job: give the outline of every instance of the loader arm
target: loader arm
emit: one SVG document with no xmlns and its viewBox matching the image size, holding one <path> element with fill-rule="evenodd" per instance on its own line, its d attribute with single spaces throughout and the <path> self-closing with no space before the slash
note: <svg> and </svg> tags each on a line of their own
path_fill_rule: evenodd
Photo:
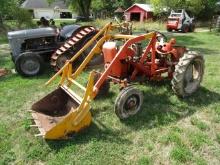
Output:
<svg viewBox="0 0 220 165">
<path fill-rule="evenodd" d="M 82 54 L 88 47 L 92 45 L 94 41 L 95 41 L 101 36 L 104 34 L 106 34 L 103 36 L 106 36 L 108 32 L 109 31 L 113 28 L 112 25 L 112 23 L 108 23 L 110 24 L 105 25 L 105 27 L 104 27 L 89 41 L 85 44 L 86 45 L 81 48 L 83 49 L 81 49 L 69 60 L 68 60 L 64 66 L 50 79 L 45 83 L 46 87 L 48 85 L 54 80 L 67 68 L 69 67 L 67 66 L 73 63 L 71 62 L 73 62 L 78 58 L 79 58 L 80 54 L 81 56 Z M 89 54 L 87 57 L 89 56 L 90 57 L 86 59 L 90 59 L 94 56 L 95 52 L 93 50 L 97 50 L 98 47 L 97 46 L 93 47 L 96 49 L 92 49 L 92 50 Z M 80 74 L 80 72 L 84 69 L 86 63 L 90 62 L 89 61 L 85 59 L 87 61 L 82 65 L 80 66 L 84 68 L 81 68 L 79 66 L 77 74 L 75 74 L 75 76 L 79 74 Z"/>
</svg>

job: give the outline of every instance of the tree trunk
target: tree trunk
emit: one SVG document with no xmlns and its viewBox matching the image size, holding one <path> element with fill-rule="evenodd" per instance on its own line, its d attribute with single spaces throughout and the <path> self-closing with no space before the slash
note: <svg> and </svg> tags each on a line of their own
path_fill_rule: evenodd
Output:
<svg viewBox="0 0 220 165">
<path fill-rule="evenodd" d="M 3 22 L 3 18 L 1 14 L 0 15 L 0 28 L 3 28 L 4 27 Z"/>
<path fill-rule="evenodd" d="M 78 7 L 79 13 L 79 15 L 85 17 L 86 20 L 89 20 L 90 13 L 91 1 L 92 0 L 78 0 L 78 4 L 79 8 Z"/>
</svg>

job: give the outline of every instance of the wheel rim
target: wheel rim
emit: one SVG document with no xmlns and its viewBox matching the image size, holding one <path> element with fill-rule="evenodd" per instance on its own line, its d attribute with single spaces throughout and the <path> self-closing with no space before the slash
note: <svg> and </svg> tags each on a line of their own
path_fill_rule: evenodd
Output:
<svg viewBox="0 0 220 165">
<path fill-rule="evenodd" d="M 32 59 L 27 59 L 22 61 L 20 67 L 21 65 L 21 70 L 27 75 L 33 75 L 37 74 L 40 70 L 40 64 L 38 60 L 34 58 Z"/>
<path fill-rule="evenodd" d="M 127 114 L 129 115 L 134 114 L 136 113 L 140 105 L 140 97 L 139 99 L 138 95 L 132 94 L 134 95 L 129 96 L 125 102 L 124 106 L 123 107 L 123 111 Z"/>
<path fill-rule="evenodd" d="M 185 73 L 184 80 L 184 88 L 186 92 L 187 93 L 191 93 L 195 91 L 198 87 L 200 83 L 202 75 L 202 65 L 200 61 L 198 60 L 194 60 L 196 61 L 191 62 L 187 68 Z"/>
</svg>

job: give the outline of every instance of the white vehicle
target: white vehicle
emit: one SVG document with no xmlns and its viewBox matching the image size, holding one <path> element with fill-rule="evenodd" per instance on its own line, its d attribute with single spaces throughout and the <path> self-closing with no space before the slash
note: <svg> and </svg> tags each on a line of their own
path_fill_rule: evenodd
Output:
<svg viewBox="0 0 220 165">
<path fill-rule="evenodd" d="M 174 31 L 179 31 L 179 30 L 185 33 L 189 32 L 193 32 L 195 28 L 194 18 L 192 18 L 188 15 L 184 9 L 180 9 L 182 10 L 178 10 L 176 11 L 172 10 L 170 16 L 168 17 L 167 26 L 166 24 L 167 31 L 172 32 L 170 31 L 176 30 Z"/>
</svg>

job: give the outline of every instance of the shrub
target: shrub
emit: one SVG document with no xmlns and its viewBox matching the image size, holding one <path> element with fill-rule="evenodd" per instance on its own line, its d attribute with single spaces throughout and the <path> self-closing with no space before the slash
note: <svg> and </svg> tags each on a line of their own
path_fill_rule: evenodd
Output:
<svg viewBox="0 0 220 165">
<path fill-rule="evenodd" d="M 32 17 L 31 13 L 28 11 L 24 9 L 18 8 L 17 9 L 13 11 L 13 19 L 15 20 L 18 27 L 19 28 L 23 27 L 21 26 L 24 25 L 25 25 L 29 27 L 33 26 Z"/>
</svg>

